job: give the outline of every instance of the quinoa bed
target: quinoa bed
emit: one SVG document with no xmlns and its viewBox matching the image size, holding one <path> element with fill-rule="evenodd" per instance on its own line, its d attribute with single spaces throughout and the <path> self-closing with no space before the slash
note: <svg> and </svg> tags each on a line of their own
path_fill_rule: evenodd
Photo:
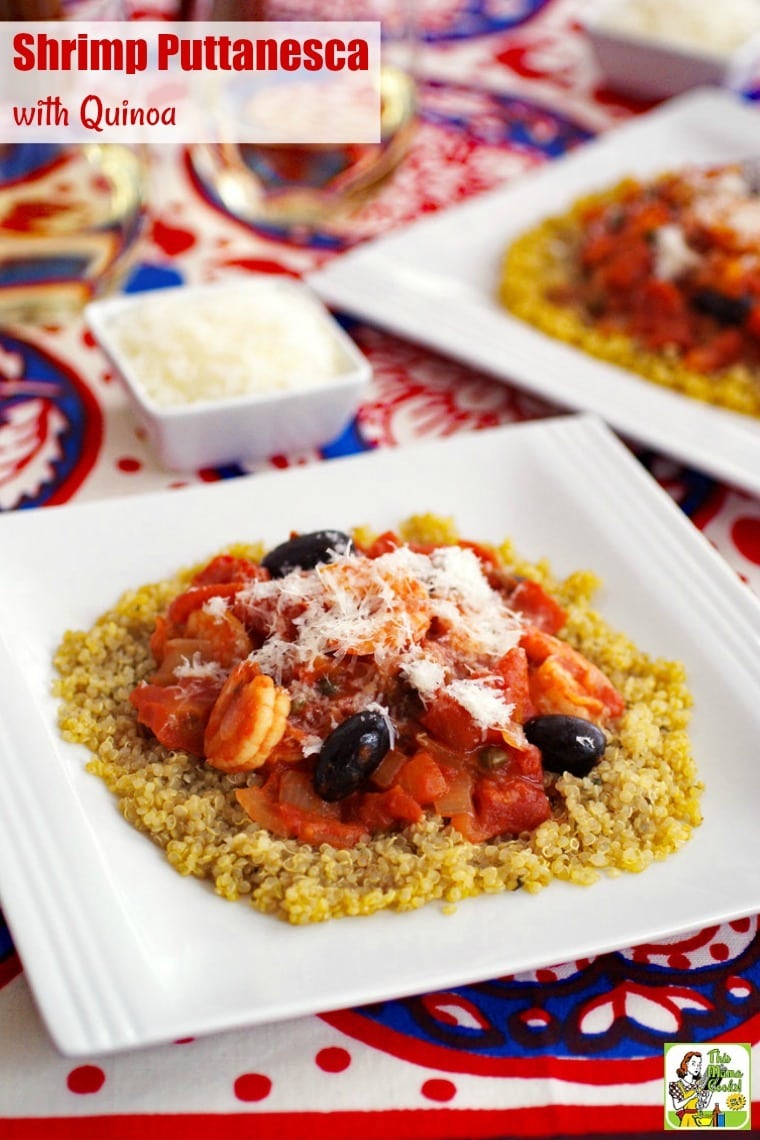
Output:
<svg viewBox="0 0 760 1140">
<path fill-rule="evenodd" d="M 180 873 L 210 880 L 218 894 L 229 900 L 247 899 L 256 909 L 297 924 L 391 909 L 407 911 L 436 900 L 450 906 L 471 895 L 519 889 L 536 892 L 555 879 L 588 886 L 603 873 L 639 872 L 682 847 L 700 821 L 701 786 L 692 756 L 687 730 L 691 700 L 681 664 L 647 657 L 624 634 L 613 631 L 591 605 L 596 579 L 584 570 L 556 582 L 547 564 L 527 565 L 506 542 L 498 552 L 517 573 L 540 580 L 569 612 L 561 637 L 601 668 L 625 697 L 627 708 L 610 737 L 605 756 L 587 777 L 560 776 L 554 785 L 554 816 L 531 833 L 473 845 L 436 817 L 346 850 L 278 838 L 250 820 L 237 802 L 234 791 L 251 779 L 250 774 L 222 774 L 188 753 L 167 750 L 139 725 L 128 695 L 155 667 L 148 644 L 157 616 L 188 583 L 191 571 L 128 592 L 87 631 L 67 631 L 55 656 L 61 731 L 67 740 L 84 746 L 91 755 L 87 769 L 105 781 L 126 820 L 153 840 Z M 401 528 L 404 539 L 456 539 L 452 523 L 426 516 L 407 521 Z M 260 559 L 261 547 L 235 546 L 232 553 Z"/>
</svg>

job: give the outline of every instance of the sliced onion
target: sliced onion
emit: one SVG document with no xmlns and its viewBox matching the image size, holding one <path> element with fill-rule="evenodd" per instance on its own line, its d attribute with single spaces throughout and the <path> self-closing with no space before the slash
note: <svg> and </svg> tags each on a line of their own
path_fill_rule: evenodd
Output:
<svg viewBox="0 0 760 1140">
<path fill-rule="evenodd" d="M 450 782 L 446 792 L 440 797 L 434 801 L 434 809 L 436 813 L 444 817 L 473 812 L 472 790 L 473 780 L 471 772 L 465 769 L 460 769 Z"/>
<path fill-rule="evenodd" d="M 279 801 L 308 813 L 333 818 L 339 818 L 339 806 L 330 804 L 323 800 L 315 791 L 311 776 L 304 772 L 296 769 L 289 769 L 282 773 L 279 790 Z"/>
<path fill-rule="evenodd" d="M 409 757 L 397 750 L 391 748 L 371 775 L 371 780 L 374 785 L 384 790 L 392 786 L 400 770 L 406 762 Z"/>
</svg>

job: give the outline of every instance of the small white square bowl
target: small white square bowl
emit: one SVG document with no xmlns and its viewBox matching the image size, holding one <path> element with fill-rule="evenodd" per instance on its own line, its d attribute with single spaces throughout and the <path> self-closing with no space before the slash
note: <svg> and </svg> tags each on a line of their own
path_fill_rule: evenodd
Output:
<svg viewBox="0 0 760 1140">
<path fill-rule="evenodd" d="M 367 390 L 371 375 L 370 363 L 315 294 L 299 280 L 265 274 L 253 274 L 243 279 L 211 285 L 181 286 L 96 301 L 86 307 L 85 316 L 90 329 L 122 381 L 129 400 L 162 464 L 169 470 L 184 471 L 262 459 L 323 446 L 333 441 L 351 420 Z M 334 374 L 317 380 L 292 381 L 288 387 L 220 398 L 209 398 L 163 407 L 145 389 L 145 378 L 119 345 L 115 329 L 116 317 L 121 322 L 127 314 L 137 326 L 153 304 L 176 299 L 187 313 L 211 297 L 245 298 L 254 310 L 257 300 L 274 293 L 280 298 L 294 297 L 301 308 L 305 304 L 332 341 L 336 365 Z M 297 345 L 300 332 L 296 318 L 288 335 Z M 171 352 L 170 336 L 160 351 Z"/>
<path fill-rule="evenodd" d="M 641 98 L 657 100 L 671 97 L 701 86 L 717 86 L 739 89 L 742 81 L 760 52 L 760 35 L 754 34 L 730 53 L 712 51 L 707 45 L 703 50 L 643 32 L 637 33 L 615 26 L 615 15 L 637 0 L 601 0 L 582 22 L 599 66 L 609 86 L 623 93 Z"/>
</svg>

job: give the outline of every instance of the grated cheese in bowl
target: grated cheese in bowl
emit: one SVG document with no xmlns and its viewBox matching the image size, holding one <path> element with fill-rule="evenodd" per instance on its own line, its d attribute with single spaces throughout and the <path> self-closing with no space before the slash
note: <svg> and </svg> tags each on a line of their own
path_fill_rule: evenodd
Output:
<svg viewBox="0 0 760 1140">
<path fill-rule="evenodd" d="M 728 55 L 752 36 L 760 32 L 760 0 L 627 0 L 610 7 L 599 22 L 599 26 L 644 36 L 718 55 Z"/>
<path fill-rule="evenodd" d="M 313 386 L 334 378 L 340 370 L 341 358 L 336 341 L 319 308 L 305 295 L 277 289 L 257 289 L 253 294 L 229 288 L 216 293 L 199 293 L 194 299 L 174 290 L 152 296 L 141 308 L 116 313 L 110 325 L 114 343 L 137 374 L 147 397 L 163 407 Z"/>
<path fill-rule="evenodd" d="M 186 286 L 92 302 L 85 313 L 92 332 L 122 378 L 125 393 L 165 468 L 182 471 L 287 455 L 323 446 L 335 440 L 356 412 L 372 376 L 369 362 L 319 299 L 300 280 L 253 273 L 238 280 L 217 285 Z"/>
</svg>

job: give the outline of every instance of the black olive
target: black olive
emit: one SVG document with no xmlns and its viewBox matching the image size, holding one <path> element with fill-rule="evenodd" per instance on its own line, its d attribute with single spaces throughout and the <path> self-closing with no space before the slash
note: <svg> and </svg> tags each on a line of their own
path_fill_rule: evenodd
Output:
<svg viewBox="0 0 760 1140">
<path fill-rule="evenodd" d="M 722 324 L 740 326 L 746 321 L 753 304 L 752 300 L 746 296 L 732 297 L 706 287 L 694 293 L 691 302 L 694 308 L 712 317 Z"/>
<path fill-rule="evenodd" d="M 315 790 L 325 800 L 333 802 L 343 798 L 358 788 L 376 769 L 391 746 L 391 729 L 387 717 L 380 712 L 366 710 L 348 718 L 329 734 L 323 743 L 316 764 L 314 775 Z"/>
<path fill-rule="evenodd" d="M 322 530 L 295 536 L 272 549 L 262 560 L 262 564 L 270 573 L 273 578 L 283 577 L 292 570 L 299 569 L 308 570 L 327 560 L 331 552 L 345 554 L 350 552 L 352 545 L 351 536 L 336 530 Z"/>
<path fill-rule="evenodd" d="M 527 739 L 541 751 L 545 768 L 551 772 L 560 773 L 566 771 L 578 777 L 586 776 L 602 756 L 606 746 L 606 738 L 602 729 L 586 719 L 567 715 L 553 714 L 533 717 L 525 723 L 524 728 Z"/>
</svg>

